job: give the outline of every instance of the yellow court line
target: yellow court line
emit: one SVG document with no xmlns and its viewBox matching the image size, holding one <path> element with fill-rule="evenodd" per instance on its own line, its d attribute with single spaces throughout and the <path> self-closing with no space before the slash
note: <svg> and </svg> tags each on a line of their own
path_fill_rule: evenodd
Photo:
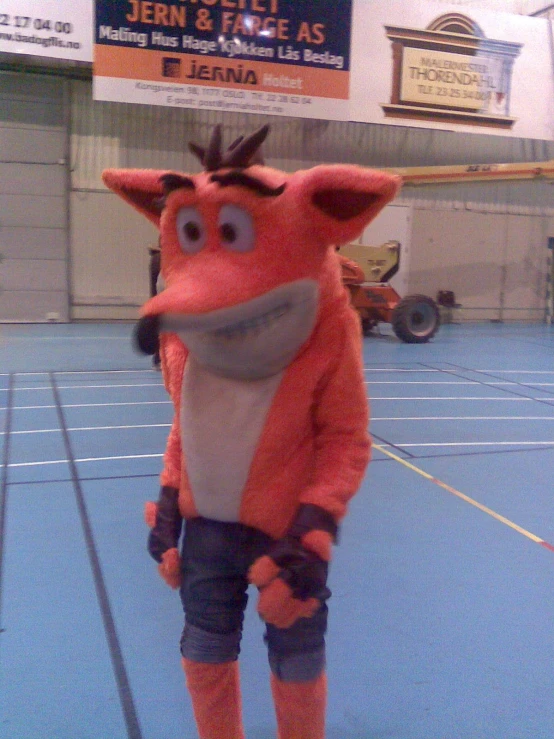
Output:
<svg viewBox="0 0 554 739">
<path fill-rule="evenodd" d="M 533 541 L 540 544 L 550 550 L 554 551 L 554 546 L 487 507 L 428 473 L 404 459 L 389 451 L 380 445 L 373 443 L 373 447 L 382 453 L 411 470 L 473 506 Z"/>
</svg>

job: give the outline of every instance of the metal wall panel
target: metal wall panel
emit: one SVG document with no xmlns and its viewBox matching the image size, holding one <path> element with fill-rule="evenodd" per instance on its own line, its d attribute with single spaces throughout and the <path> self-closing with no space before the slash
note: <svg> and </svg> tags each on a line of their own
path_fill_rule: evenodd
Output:
<svg viewBox="0 0 554 739">
<path fill-rule="evenodd" d="M 42 103 L 41 110 L 46 105 L 61 105 L 60 88 L 60 80 L 54 76 L 32 75 L 23 75 L 18 73 L 1 71 L 0 74 L 0 99 L 11 99 L 26 100 L 35 104 L 39 99 Z M 34 119 L 39 120 L 40 113 L 37 113 Z M 63 120 L 60 117 L 60 126 Z"/>
<path fill-rule="evenodd" d="M 66 134 L 63 81 L 52 77 L 0 72 L 0 321 L 68 320 L 67 245 L 67 213 Z"/>
<path fill-rule="evenodd" d="M 290 172 L 300 162 L 309 167 L 324 162 L 343 162 L 382 167 L 533 161 L 554 159 L 554 142 L 475 134 L 462 135 L 451 132 L 369 124 L 274 117 L 270 119 L 271 133 L 264 146 L 265 157 L 270 165 L 278 161 Z M 92 100 L 90 82 L 72 81 L 72 163 L 73 187 L 102 187 L 100 175 L 104 167 L 144 167 L 198 170 L 198 162 L 187 150 L 188 141 L 206 142 L 214 124 L 222 124 L 224 141 L 230 142 L 240 134 L 251 131 L 268 121 L 267 117 L 250 115 L 101 102 Z"/>
<path fill-rule="evenodd" d="M 13 227 L 44 228 L 56 228 L 61 230 L 65 228 L 66 215 L 65 210 L 65 197 L 63 193 L 58 196 L 0 194 L 0 212 L 3 226 Z M 0 165 L 0 179 L 2 175 L 2 169 Z"/>
<path fill-rule="evenodd" d="M 72 226 L 71 231 L 72 254 L 71 269 L 72 302 L 74 311 L 82 318 L 105 317 L 109 315 L 114 318 L 137 317 L 136 308 L 147 299 L 149 287 L 148 270 L 148 247 L 157 243 L 157 232 L 147 219 L 142 217 L 121 200 L 107 191 L 97 192 L 74 192 L 71 197 Z M 106 305 L 114 307 L 111 314 L 105 310 Z M 100 311 L 94 310 L 95 306 L 104 308 Z"/>
<path fill-rule="evenodd" d="M 15 97 L 2 100 L 2 113 L 5 120 L 9 121 L 12 126 L 18 126 L 22 124 L 28 127 L 37 126 L 56 127 L 61 125 L 60 120 L 62 112 L 62 107 L 59 101 L 55 101 L 45 102 L 41 105 L 38 118 L 37 117 L 36 103 L 31 100 Z M 30 121 L 35 121 L 31 125 Z"/>
<path fill-rule="evenodd" d="M 67 292 L 39 291 L 12 291 L 8 289 L 4 289 L 2 285 L 3 281 L 0 278 L 0 321 L 5 322 L 30 322 L 35 323 L 49 321 L 68 321 L 67 306 Z"/>
<path fill-rule="evenodd" d="M 66 243 L 65 232 L 58 229 L 38 228 L 30 229 L 26 226 L 14 227 L 1 226 L 0 231 L 0 253 L 5 258 L 32 259 L 52 259 L 65 261 L 66 251 Z"/>
<path fill-rule="evenodd" d="M 52 164 L 58 166 L 65 156 L 65 139 L 61 131 L 41 129 L 30 126 L 18 127 L 12 124 L 8 126 L 2 124 L 0 113 L 0 155 L 3 162 Z M 48 156 L 47 162 L 44 157 Z M 24 130 L 25 135 L 21 135 Z"/>
<path fill-rule="evenodd" d="M 545 310 L 548 235 L 554 232 L 554 220 L 544 217 L 518 216 L 506 213 L 424 210 L 415 208 L 414 213 L 412 242 L 418 245 L 412 251 L 409 292 L 429 294 L 434 297 L 439 290 L 452 290 L 462 307 L 462 316 L 467 319 L 524 320 L 544 320 Z"/>
<path fill-rule="evenodd" d="M 92 101 L 90 82 L 72 81 L 71 139 L 73 280 L 76 303 L 87 305 L 112 303 L 123 307 L 142 300 L 146 263 L 143 251 L 152 238 L 148 225 L 130 227 L 130 241 L 125 241 L 126 224 L 136 217 L 127 206 L 108 205 L 118 199 L 107 193 L 104 200 L 86 202 L 79 198 L 106 192 L 100 177 L 105 167 L 146 167 L 198 172 L 199 164 L 187 149 L 190 140 L 205 144 L 215 124 L 222 124 L 224 141 L 228 142 L 268 121 L 260 116 Z M 469 307 L 485 306 L 483 317 L 499 314 L 502 281 L 512 268 L 501 256 L 520 250 L 513 264 L 526 260 L 536 266 L 529 279 L 533 291 L 514 290 L 510 299 L 514 312 L 527 306 L 534 316 L 540 309 L 542 276 L 546 267 L 546 250 L 542 233 L 528 225 L 525 243 L 511 245 L 496 228 L 506 214 L 534 219 L 554 216 L 554 202 L 551 185 L 538 181 L 525 183 L 465 184 L 431 187 L 405 188 L 398 199 L 415 207 L 411 286 L 433 294 L 439 289 L 456 289 Z M 271 133 L 263 148 L 267 163 L 289 172 L 323 163 L 343 162 L 378 167 L 390 167 L 554 160 L 554 142 L 475 134 L 462 135 L 451 132 L 356 123 L 271 118 Z M 481 227 L 486 250 L 476 255 L 470 241 Z M 98 215 L 91 242 L 89 208 Z M 445 242 L 435 253 L 426 237 Z M 113 242 L 121 254 L 115 262 Z M 451 212 L 452 218 L 438 214 L 437 210 Z M 442 227 L 448 222 L 452 225 L 443 234 Z M 485 258 L 483 271 L 478 267 Z M 136 251 L 136 241 L 143 245 Z"/>
<path fill-rule="evenodd" d="M 532 218 L 509 214 L 505 218 L 503 269 L 500 300 L 501 318 L 506 320 L 521 319 L 525 320 L 542 319 L 545 314 L 545 306 L 547 267 L 546 262 L 546 247 L 548 240 L 548 219 L 537 217 Z M 542 248 L 536 249 L 536 244 L 541 244 Z"/>
<path fill-rule="evenodd" d="M 404 187 L 399 199 L 408 201 L 416 207 L 425 209 L 456 210 L 495 213 L 512 213 L 516 215 L 546 216 L 554 215 L 554 185 L 546 182 L 531 181 L 516 183 L 501 182 L 489 183 L 471 183 L 414 187 Z"/>
<path fill-rule="evenodd" d="M 503 231 L 499 228 L 501 217 L 488 214 L 472 214 L 454 211 L 450 212 L 424 211 L 415 209 L 413 223 L 411 266 L 409 281 L 409 292 L 427 294 L 435 297 L 437 290 L 452 290 L 469 318 L 498 318 L 498 312 L 502 271 L 502 247 Z M 418 245 L 417 249 L 413 247 L 414 241 Z"/>
<path fill-rule="evenodd" d="M 65 196 L 66 179 L 64 168 L 59 163 L 53 164 L 44 163 L 2 162 L 0 166 L 1 190 L 3 194 L 19 196 L 48 196 L 53 193 L 60 198 L 60 193 Z M 22 145 L 26 137 L 24 135 Z"/>
<path fill-rule="evenodd" d="M 26 291 L 55 292 L 64 293 L 66 289 L 66 273 L 64 260 L 45 259 L 47 260 L 35 259 L 31 260 L 14 258 L 6 260 L 5 283 L 11 291 Z"/>
</svg>

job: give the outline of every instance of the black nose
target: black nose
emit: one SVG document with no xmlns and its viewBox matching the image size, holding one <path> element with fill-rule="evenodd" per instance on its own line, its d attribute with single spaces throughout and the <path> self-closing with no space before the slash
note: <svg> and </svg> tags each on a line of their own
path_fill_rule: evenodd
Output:
<svg viewBox="0 0 554 739">
<path fill-rule="evenodd" d="M 134 328 L 133 335 L 133 345 L 136 351 L 148 355 L 155 355 L 159 350 L 159 316 L 143 316 L 137 323 Z"/>
</svg>

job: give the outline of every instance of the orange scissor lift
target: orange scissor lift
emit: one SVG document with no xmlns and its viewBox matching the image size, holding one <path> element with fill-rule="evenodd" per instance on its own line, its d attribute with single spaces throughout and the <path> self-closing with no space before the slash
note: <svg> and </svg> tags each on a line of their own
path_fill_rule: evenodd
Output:
<svg viewBox="0 0 554 739">
<path fill-rule="evenodd" d="M 359 244 L 348 244 L 340 247 L 339 256 L 341 263 L 343 282 L 350 294 L 352 304 L 360 316 L 364 335 L 369 334 L 378 323 L 390 323 L 397 337 L 406 343 L 425 343 L 435 335 L 440 325 L 440 315 L 437 303 L 429 296 L 418 294 L 401 297 L 389 282 L 399 269 L 401 246 L 398 241 L 391 240 L 379 246 L 367 246 Z M 533 181 L 554 179 L 554 160 L 540 162 L 530 162 L 507 164 L 490 164 L 392 168 L 385 170 L 402 176 L 403 187 L 448 184 L 463 182 L 491 182 L 505 180 Z"/>
</svg>

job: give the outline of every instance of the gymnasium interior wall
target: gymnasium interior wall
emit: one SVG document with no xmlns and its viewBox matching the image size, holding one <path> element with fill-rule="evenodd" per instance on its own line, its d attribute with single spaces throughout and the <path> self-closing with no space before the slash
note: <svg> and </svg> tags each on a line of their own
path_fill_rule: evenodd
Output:
<svg viewBox="0 0 554 739">
<path fill-rule="evenodd" d="M 148 247 L 157 241 L 155 229 L 105 188 L 100 175 L 106 167 L 137 167 L 198 171 L 198 162 L 187 150 L 188 141 L 206 142 L 214 125 L 221 122 L 227 143 L 267 121 L 258 116 L 93 101 L 91 79 L 71 79 L 36 73 L 0 71 L 3 185 L 0 197 L 5 205 L 0 231 L 0 320 L 133 319 L 148 294 Z M 549 237 L 554 237 L 553 185 L 546 181 L 405 187 L 399 201 L 411 204 L 413 212 L 408 290 L 435 296 L 438 290 L 452 290 L 462 307 L 457 316 L 462 320 L 544 320 Z M 554 143 L 545 141 L 379 125 L 273 117 L 264 152 L 268 164 L 289 171 L 322 163 L 344 162 L 373 167 L 394 167 L 554 160 Z M 25 318 L 25 311 L 33 304 L 33 312 Z M 43 139 L 52 145 L 37 147 Z"/>
<path fill-rule="evenodd" d="M 147 295 L 147 246 L 157 240 L 154 228 L 103 187 L 100 176 L 104 167 L 144 167 L 198 171 L 199 164 L 186 148 L 189 141 L 205 142 L 215 124 L 222 123 L 225 142 L 266 122 L 263 117 L 244 114 L 227 114 L 93 101 L 88 81 L 71 82 L 71 240 L 72 310 L 74 318 L 131 318 Z M 462 307 L 457 316 L 463 320 L 544 320 L 548 237 L 554 235 L 554 209 L 552 205 L 552 186 L 546 182 L 471 184 L 404 188 L 400 200 L 414 205 L 408 290 L 435 296 L 438 290 L 453 290 Z M 272 129 L 264 150 L 267 164 L 289 171 L 326 162 L 347 162 L 366 166 L 383 167 L 533 161 L 554 158 L 554 145 L 550 142 L 397 127 L 274 117 L 270 121 Z"/>
</svg>

